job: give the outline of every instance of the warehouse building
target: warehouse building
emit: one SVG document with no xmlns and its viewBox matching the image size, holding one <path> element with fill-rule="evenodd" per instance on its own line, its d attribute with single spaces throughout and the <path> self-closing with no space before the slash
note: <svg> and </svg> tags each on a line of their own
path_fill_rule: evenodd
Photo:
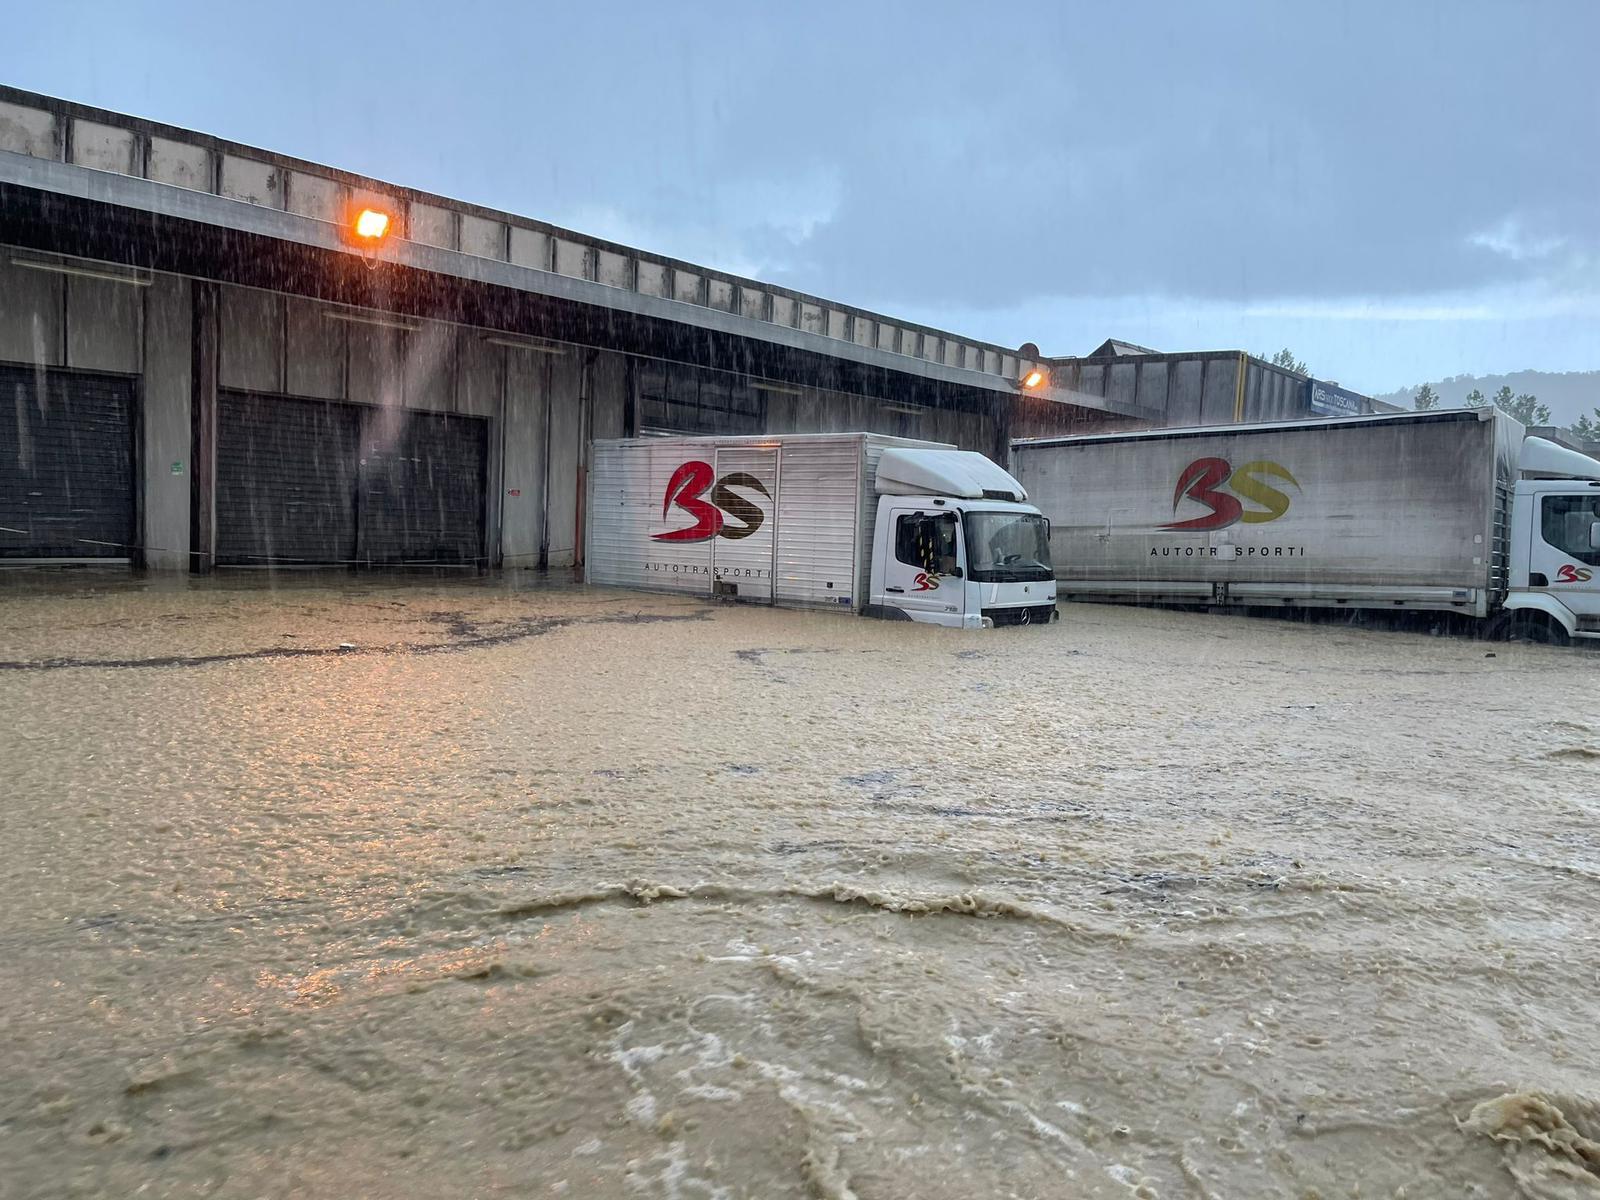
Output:
<svg viewBox="0 0 1600 1200">
<path fill-rule="evenodd" d="M 1155 366 L 1111 364 L 1097 376 L 1089 359 L 1046 361 L 1032 345 L 1017 350 L 198 133 L 0 86 L 0 563 L 84 561 L 176 570 L 338 564 L 446 564 L 478 569 L 582 567 L 585 479 L 595 438 L 672 433 L 878 432 L 944 440 L 1005 459 L 1011 437 L 1211 418 L 1226 368 L 1201 367 L 1199 408 L 1184 399 L 1185 368 L 1172 369 L 1166 395 L 1154 388 Z"/>
<path fill-rule="evenodd" d="M 1029 363 L 1007 348 L 204 135 L 10 89 L 0 89 L 0 551 L 6 561 L 113 560 L 162 569 L 341 563 L 445 563 L 484 567 L 563 567 L 581 563 L 585 474 L 594 438 L 662 433 L 866 430 L 945 440 L 990 453 L 1004 450 Z M 1025 403 L 1058 431 L 1135 417 L 1102 398 L 1077 399 L 1045 385 Z"/>
<path fill-rule="evenodd" d="M 1166 353 L 1110 338 L 1085 356 L 1041 359 L 1055 386 L 1076 396 L 1094 396 L 1150 425 L 1185 426 L 1359 415 L 1401 410 L 1389 404 L 1236 350 Z"/>
</svg>

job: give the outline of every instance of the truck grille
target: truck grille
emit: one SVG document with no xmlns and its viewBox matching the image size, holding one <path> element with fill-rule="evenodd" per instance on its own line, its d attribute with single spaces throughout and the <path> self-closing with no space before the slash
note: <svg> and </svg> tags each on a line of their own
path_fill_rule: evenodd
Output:
<svg viewBox="0 0 1600 1200">
<path fill-rule="evenodd" d="M 984 608 L 981 615 L 992 620 L 995 626 L 1030 624 L 1049 624 L 1055 612 L 1054 605 Z"/>
</svg>

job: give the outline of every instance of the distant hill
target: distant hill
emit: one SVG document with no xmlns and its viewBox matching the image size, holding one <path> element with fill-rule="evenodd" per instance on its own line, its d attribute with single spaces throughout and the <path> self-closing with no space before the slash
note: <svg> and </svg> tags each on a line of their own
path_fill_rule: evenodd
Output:
<svg viewBox="0 0 1600 1200">
<path fill-rule="evenodd" d="M 1581 415 L 1593 415 L 1593 410 L 1600 405 L 1600 371 L 1558 373 L 1528 370 L 1506 374 L 1481 376 L 1461 375 L 1429 382 L 1441 398 L 1443 407 L 1460 407 L 1474 387 L 1490 398 L 1503 386 L 1510 386 L 1514 394 L 1531 393 L 1551 408 L 1553 425 L 1568 426 Z M 1417 390 L 1423 385 L 1419 384 L 1374 398 L 1409 408 Z"/>
</svg>

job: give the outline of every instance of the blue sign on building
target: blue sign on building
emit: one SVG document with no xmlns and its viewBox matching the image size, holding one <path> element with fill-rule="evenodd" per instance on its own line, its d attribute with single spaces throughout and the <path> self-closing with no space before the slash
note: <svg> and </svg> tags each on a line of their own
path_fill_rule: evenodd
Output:
<svg viewBox="0 0 1600 1200">
<path fill-rule="evenodd" d="M 1310 379 L 1307 384 L 1309 391 L 1309 409 L 1313 414 L 1331 416 L 1348 416 L 1361 415 L 1368 411 L 1366 397 L 1335 385 Z"/>
</svg>

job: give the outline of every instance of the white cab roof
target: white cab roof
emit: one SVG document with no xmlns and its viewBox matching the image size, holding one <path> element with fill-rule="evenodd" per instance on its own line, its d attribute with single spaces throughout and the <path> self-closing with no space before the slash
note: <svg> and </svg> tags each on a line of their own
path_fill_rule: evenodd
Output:
<svg viewBox="0 0 1600 1200">
<path fill-rule="evenodd" d="M 1540 437 L 1527 437 L 1522 444 L 1519 465 L 1521 473 L 1526 476 L 1590 479 L 1600 479 L 1600 461 Z"/>
<path fill-rule="evenodd" d="M 929 495 L 979 499 L 988 491 L 1021 501 L 1026 499 L 1026 491 L 1014 477 L 983 455 L 971 451 L 911 448 L 894 448 L 884 451 L 878 465 L 875 482 L 877 493 L 885 495 Z"/>
</svg>

